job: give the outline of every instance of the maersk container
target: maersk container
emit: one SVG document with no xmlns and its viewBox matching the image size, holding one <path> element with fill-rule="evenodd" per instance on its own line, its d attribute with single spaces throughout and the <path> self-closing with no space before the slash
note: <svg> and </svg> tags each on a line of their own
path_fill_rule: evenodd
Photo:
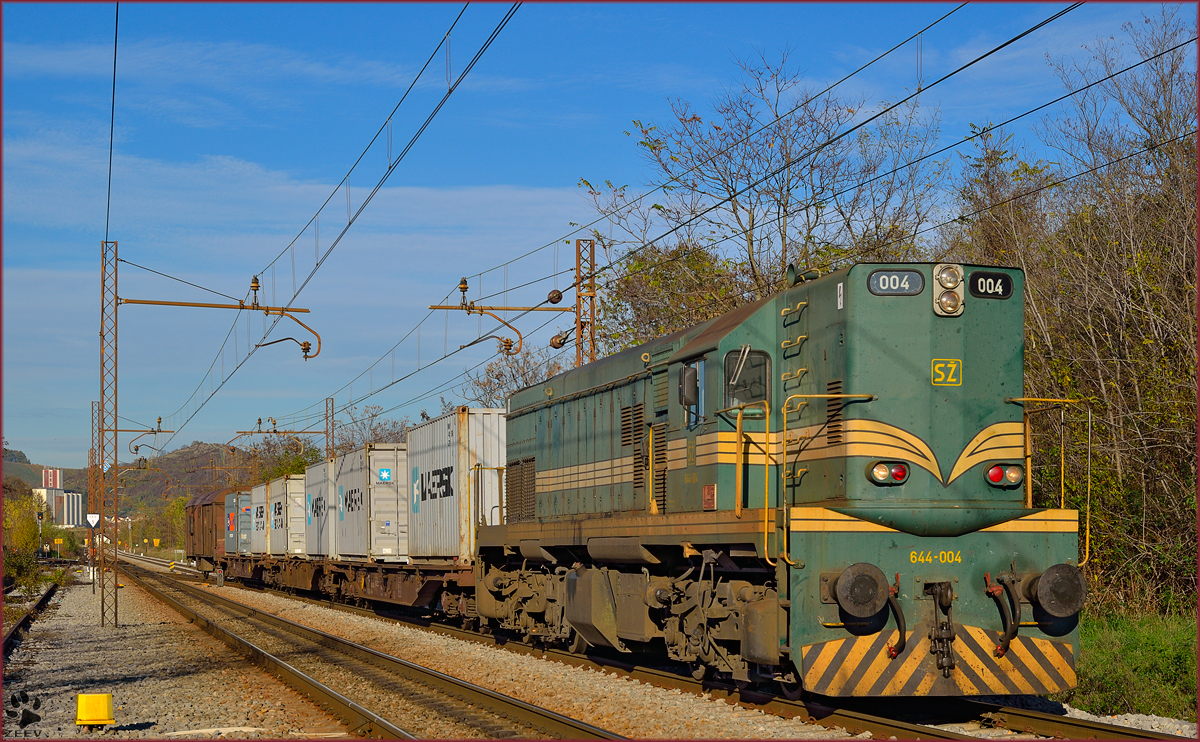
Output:
<svg viewBox="0 0 1200 742">
<path fill-rule="evenodd" d="M 268 485 L 264 483 L 253 487 L 251 491 L 252 520 L 251 541 L 250 552 L 255 555 L 266 555 L 268 550 L 268 536 L 270 525 L 268 514 Z"/>
<path fill-rule="evenodd" d="M 420 424 L 409 430 L 407 437 L 410 474 L 409 507 L 409 554 L 416 558 L 470 561 L 475 549 L 475 527 L 477 523 L 499 524 L 500 484 L 505 458 L 505 423 L 503 410 L 469 408 L 464 406 L 451 413 Z"/>
<path fill-rule="evenodd" d="M 330 474 L 332 460 L 326 460 L 307 467 L 304 480 L 306 517 L 305 522 L 305 554 L 311 559 L 336 558 L 336 546 L 338 505 Z"/>
<path fill-rule="evenodd" d="M 407 479 L 404 475 L 407 465 L 406 446 L 402 443 L 373 443 L 336 458 L 334 464 L 334 484 L 339 504 L 337 527 L 337 554 L 340 559 L 380 561 L 407 561 Z"/>
<path fill-rule="evenodd" d="M 306 510 L 305 479 L 304 475 L 286 475 L 271 481 L 268 485 L 269 524 L 268 535 L 269 553 L 273 556 L 302 556 L 306 550 L 305 533 Z"/>
<path fill-rule="evenodd" d="M 252 492 L 239 492 L 237 498 L 237 514 L 236 518 L 237 532 L 237 554 L 251 554 L 252 517 L 251 507 Z"/>
</svg>

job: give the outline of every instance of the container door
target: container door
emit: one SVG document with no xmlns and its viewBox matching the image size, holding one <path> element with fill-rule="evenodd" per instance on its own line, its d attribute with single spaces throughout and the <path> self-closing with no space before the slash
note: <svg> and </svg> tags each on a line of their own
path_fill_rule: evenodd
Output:
<svg viewBox="0 0 1200 742">
<path fill-rule="evenodd" d="M 398 538 L 400 505 L 398 484 L 400 469 L 398 465 L 397 452 L 394 448 L 372 448 L 369 453 L 368 479 L 371 534 L 371 557 L 378 560 L 393 561 L 400 555 Z"/>
<path fill-rule="evenodd" d="M 306 489 L 305 484 L 306 478 L 298 477 L 293 477 L 286 480 L 285 494 L 286 500 L 287 533 L 286 554 L 294 556 L 303 556 L 306 552 Z"/>
</svg>

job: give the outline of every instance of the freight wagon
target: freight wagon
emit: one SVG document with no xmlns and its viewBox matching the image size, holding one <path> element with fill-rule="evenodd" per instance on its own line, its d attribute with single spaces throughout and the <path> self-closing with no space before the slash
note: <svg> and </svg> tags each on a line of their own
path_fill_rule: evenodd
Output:
<svg viewBox="0 0 1200 742">
<path fill-rule="evenodd" d="M 225 576 L 257 580 L 269 585 L 326 592 L 346 601 L 378 600 L 408 606 L 437 607 L 453 615 L 473 615 L 475 533 L 479 525 L 501 522 L 505 433 L 503 411 L 462 407 L 453 412 L 410 428 L 407 443 L 374 443 L 307 467 L 304 475 L 286 477 L 251 488 L 249 496 L 226 496 L 226 520 L 233 526 L 223 554 L 189 552 L 189 556 L 224 571 Z"/>
</svg>

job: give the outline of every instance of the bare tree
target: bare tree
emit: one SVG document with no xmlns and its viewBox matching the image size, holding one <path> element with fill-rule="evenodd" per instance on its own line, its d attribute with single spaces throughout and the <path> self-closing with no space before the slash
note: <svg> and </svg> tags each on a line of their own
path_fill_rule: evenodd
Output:
<svg viewBox="0 0 1200 742">
<path fill-rule="evenodd" d="M 504 407 L 508 399 L 514 392 L 542 382 L 564 370 L 563 364 L 546 348 L 526 344 L 519 354 L 511 356 L 503 353 L 495 360 L 487 364 L 482 371 L 468 373 L 466 381 L 458 392 L 463 398 L 482 407 L 491 408 Z"/>
<path fill-rule="evenodd" d="M 360 409 L 352 405 L 343 412 L 347 419 L 335 425 L 334 450 L 340 455 L 370 443 L 401 443 L 406 441 L 406 434 L 412 423 L 408 417 L 396 419 L 382 417 L 383 409 L 380 405 L 368 405 Z"/>
<path fill-rule="evenodd" d="M 1196 371 L 1196 67 L 1194 46 L 1185 46 L 1074 96 L 1064 112 L 1044 118 L 1038 132 L 1062 164 L 1031 162 L 1007 136 L 982 136 L 955 186 L 960 206 L 979 215 L 948 232 L 947 252 L 979 262 L 1019 265 L 1026 271 L 1026 391 L 1029 396 L 1084 399 L 1094 412 L 1092 560 L 1088 570 L 1097 600 L 1114 605 L 1163 608 L 1195 601 Z M 1195 37 L 1195 27 L 1167 5 L 1158 14 L 1124 26 L 1125 39 L 1104 38 L 1089 46 L 1090 59 L 1081 65 L 1049 60 L 1067 89 L 1077 89 L 1129 66 L 1128 54 L 1149 59 Z M 1060 436 L 1068 439 L 1068 476 L 1061 483 L 1057 466 L 1042 466 L 1034 474 L 1036 505 L 1056 505 L 1063 485 L 1071 505 L 1085 507 L 1086 413 L 1082 410 L 1069 414 L 1063 431 L 1057 417 L 1035 416 L 1034 437 L 1043 461 L 1058 462 Z"/>
<path fill-rule="evenodd" d="M 654 176 L 667 184 L 660 199 L 650 202 L 626 196 L 629 188 L 606 181 L 602 188 L 582 179 L 598 211 L 606 215 L 610 233 L 595 232 L 608 257 L 619 262 L 608 283 L 605 324 L 612 329 L 614 349 L 639 341 L 648 329 L 671 331 L 780 290 L 788 264 L 829 269 L 857 260 L 891 260 L 915 257 L 920 247 L 911 235 L 930 213 L 943 175 L 942 163 L 919 160 L 931 150 L 938 133 L 936 112 L 926 113 L 913 104 L 897 108 L 852 135 L 844 135 L 865 111 L 867 100 L 814 92 L 799 72 L 790 69 L 786 50 L 775 62 L 761 54 L 751 62 L 740 62 L 741 84 L 716 96 L 706 117 L 690 102 L 673 100 L 671 125 L 663 127 L 634 120 L 635 133 Z M 694 305 L 664 324 L 670 313 L 642 303 L 646 282 L 665 281 L 675 295 L 687 297 Z M 649 271 L 657 278 L 624 280 Z M 712 292 L 714 283 L 734 291 Z M 665 234 L 661 243 L 646 245 Z"/>
</svg>

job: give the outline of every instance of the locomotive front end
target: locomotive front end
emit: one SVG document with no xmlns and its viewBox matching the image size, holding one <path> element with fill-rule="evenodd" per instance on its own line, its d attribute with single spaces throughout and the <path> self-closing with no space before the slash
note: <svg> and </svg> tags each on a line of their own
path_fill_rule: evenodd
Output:
<svg viewBox="0 0 1200 742">
<path fill-rule="evenodd" d="M 1077 561 L 1078 513 L 1067 508 L 1032 508 L 1023 396 L 1023 276 L 1020 270 L 952 264 L 861 265 L 790 289 L 778 297 L 781 431 L 777 447 L 787 519 L 775 533 L 788 563 L 789 653 L 806 691 L 833 696 L 1048 694 L 1073 687 L 1078 615 L 1087 592 Z"/>
</svg>

